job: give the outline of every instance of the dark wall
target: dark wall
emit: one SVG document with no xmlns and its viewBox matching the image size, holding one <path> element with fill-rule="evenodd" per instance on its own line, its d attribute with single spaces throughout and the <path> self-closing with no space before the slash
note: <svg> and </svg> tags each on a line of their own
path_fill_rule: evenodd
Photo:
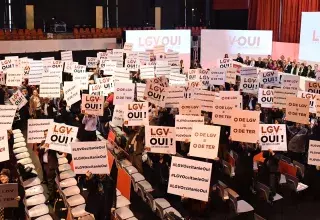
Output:
<svg viewBox="0 0 320 220">
<path fill-rule="evenodd" d="M 213 27 L 215 29 L 230 29 L 241 30 L 245 30 L 247 29 L 248 15 L 248 10 L 215 10 L 212 15 Z"/>
<path fill-rule="evenodd" d="M 184 0 L 173 0 L 175 1 L 169 0 L 162 0 L 161 19 L 161 28 L 164 29 L 173 29 L 178 26 L 183 26 L 184 24 Z"/>
<path fill-rule="evenodd" d="M 35 7 L 34 11 L 35 15 L 35 28 L 43 28 L 43 22 L 45 21 L 49 22 L 51 18 L 55 16 L 58 21 L 63 21 L 67 24 L 68 28 L 72 28 L 76 25 L 89 25 L 95 27 L 96 16 L 95 13 L 95 9 L 97 2 L 92 0 L 35 0 Z"/>
<path fill-rule="evenodd" d="M 146 17 L 145 9 L 146 7 L 144 3 L 146 1 L 142 0 L 133 0 L 135 1 L 129 0 L 118 0 L 118 16 L 119 26 L 122 27 L 139 27 L 143 26 L 146 22 L 147 18 Z"/>
<path fill-rule="evenodd" d="M 3 28 L 4 28 L 4 24 L 5 10 L 5 1 L 3 0 L 1 1 L 0 2 L 0 29 Z"/>
</svg>

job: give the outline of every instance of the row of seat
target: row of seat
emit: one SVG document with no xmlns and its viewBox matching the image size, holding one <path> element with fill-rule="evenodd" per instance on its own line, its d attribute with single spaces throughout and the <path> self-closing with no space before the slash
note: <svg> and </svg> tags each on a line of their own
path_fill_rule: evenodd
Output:
<svg viewBox="0 0 320 220">
<path fill-rule="evenodd" d="M 46 38 L 42 30 L 43 29 L 36 29 L 38 30 L 32 29 L 33 30 L 25 29 L 20 29 L 18 30 L 14 29 L 10 32 L 9 30 L 3 31 L 5 30 L 0 29 L 0 40 L 43 40 Z"/>
<path fill-rule="evenodd" d="M 46 198 L 44 194 L 44 190 L 41 184 L 41 180 L 37 176 L 26 180 L 21 182 L 25 190 L 25 195 L 24 202 L 26 209 L 26 215 L 27 219 L 46 220 L 52 220 L 52 218 L 49 214 L 49 207 L 45 204 Z M 33 169 L 32 172 L 37 175 L 37 172 L 34 170 L 35 168 L 27 148 L 25 140 L 22 133 L 20 129 L 15 129 L 17 130 L 13 130 L 14 141 L 13 150 L 18 163 L 22 164 L 25 168 L 29 167 Z"/>
<path fill-rule="evenodd" d="M 115 161 L 121 167 L 130 175 L 133 188 L 136 193 L 141 197 L 143 201 L 147 203 L 152 210 L 154 212 L 162 219 L 173 219 L 172 214 L 179 218 L 183 219 L 181 215 L 177 210 L 173 208 L 167 200 L 163 198 L 159 198 L 153 199 L 152 193 L 154 190 L 152 186 L 138 170 L 131 164 L 131 162 L 126 159 L 121 160 L 117 160 L 117 156 L 120 152 L 125 153 L 121 148 L 116 145 L 113 140 L 106 140 L 98 131 L 97 134 L 98 140 L 107 141 L 107 146 L 109 151 L 114 155 Z M 130 214 L 126 212 L 122 212 L 120 213 L 116 211 L 116 217 L 121 220 L 129 219 Z M 110 123 L 109 122 L 110 130 L 118 129 Z"/>
<path fill-rule="evenodd" d="M 83 28 L 77 29 L 79 28 L 74 28 L 73 31 L 74 38 L 78 39 L 79 38 L 120 38 L 122 35 L 122 30 L 119 28 L 101 28 L 103 29 L 97 28 L 90 28 L 92 29 L 87 28 Z"/>
</svg>

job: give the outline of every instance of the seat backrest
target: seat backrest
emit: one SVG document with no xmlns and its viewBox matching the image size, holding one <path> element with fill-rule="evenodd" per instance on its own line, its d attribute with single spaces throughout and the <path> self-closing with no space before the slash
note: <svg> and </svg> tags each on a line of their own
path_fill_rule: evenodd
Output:
<svg viewBox="0 0 320 220">
<path fill-rule="evenodd" d="M 283 174 L 288 174 L 292 176 L 296 176 L 297 170 L 297 168 L 291 164 L 290 164 L 283 160 L 280 160 L 279 163 L 279 172 Z"/>
<path fill-rule="evenodd" d="M 293 161 L 294 166 L 297 168 L 297 174 L 301 176 L 303 178 L 304 178 L 305 168 L 306 167 L 302 164 L 296 161 Z"/>
<path fill-rule="evenodd" d="M 280 159 L 286 161 L 287 163 L 291 163 L 292 162 L 291 158 L 288 157 L 284 155 L 282 155 L 281 154 Z"/>
<path fill-rule="evenodd" d="M 236 192 L 229 188 L 228 190 L 228 194 L 231 206 L 231 207 L 236 214 L 237 211 L 237 199 L 239 196 Z"/>
<path fill-rule="evenodd" d="M 260 194 L 264 200 L 269 202 L 270 188 L 267 186 L 259 182 L 257 182 L 256 185 L 256 189 Z"/>
<path fill-rule="evenodd" d="M 286 180 L 286 182 L 291 190 L 296 191 L 297 191 L 298 183 L 299 182 L 297 178 L 291 175 L 287 174 L 285 174 Z"/>
<path fill-rule="evenodd" d="M 3 36 L 4 34 L 4 33 L 3 29 L 0 29 L 0 36 Z"/>
</svg>

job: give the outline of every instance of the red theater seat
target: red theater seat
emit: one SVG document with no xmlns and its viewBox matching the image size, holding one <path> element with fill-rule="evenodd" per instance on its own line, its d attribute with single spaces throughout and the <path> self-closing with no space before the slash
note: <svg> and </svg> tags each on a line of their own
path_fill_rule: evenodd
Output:
<svg viewBox="0 0 320 220">
<path fill-rule="evenodd" d="M 5 34 L 3 30 L 1 28 L 0 30 L 0 40 L 5 40 Z"/>
<path fill-rule="evenodd" d="M 36 35 L 37 35 L 37 39 L 42 40 L 44 40 L 45 39 L 44 34 L 42 30 L 43 29 L 38 29 Z"/>
<path fill-rule="evenodd" d="M 80 38 L 80 34 L 78 29 L 76 28 L 74 28 L 73 31 L 74 38 L 79 39 Z"/>
</svg>

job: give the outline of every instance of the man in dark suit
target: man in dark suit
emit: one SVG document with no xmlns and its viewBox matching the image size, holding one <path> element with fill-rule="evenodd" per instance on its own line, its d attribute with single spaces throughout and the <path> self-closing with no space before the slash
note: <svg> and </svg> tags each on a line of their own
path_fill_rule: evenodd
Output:
<svg viewBox="0 0 320 220">
<path fill-rule="evenodd" d="M 306 77 L 308 72 L 308 67 L 303 63 L 302 63 L 299 69 L 299 75 L 302 76 Z"/>
<path fill-rule="evenodd" d="M 55 170 L 57 169 L 58 165 L 58 160 L 56 154 L 58 152 L 49 149 L 49 144 L 46 144 L 45 141 L 42 141 L 39 146 L 38 150 L 39 154 L 38 154 L 40 162 L 42 166 L 43 174 L 43 183 L 47 183 L 48 191 L 48 196 L 49 194 L 48 201 L 53 204 L 55 197 L 55 180 L 56 174 Z M 48 131 L 48 130 L 44 130 L 44 136 L 46 139 Z"/>
<path fill-rule="evenodd" d="M 255 67 L 261 68 L 265 68 L 265 64 L 262 60 L 261 57 L 258 57 L 258 61 L 255 62 Z"/>
<path fill-rule="evenodd" d="M 250 56 L 246 56 L 246 59 L 244 60 L 244 64 L 249 66 L 251 62 L 250 58 L 248 57 Z"/>
<path fill-rule="evenodd" d="M 291 62 L 288 62 L 284 61 L 284 72 L 287 73 L 291 73 L 292 66 Z"/>
<path fill-rule="evenodd" d="M 298 75 L 299 67 L 300 64 L 296 64 L 294 62 L 290 72 L 292 75 Z"/>
<path fill-rule="evenodd" d="M 240 63 L 243 63 L 244 62 L 242 57 L 241 56 L 240 52 L 239 54 L 238 52 L 237 58 L 234 60 Z"/>
<path fill-rule="evenodd" d="M 42 108 L 43 114 L 45 119 L 53 119 L 54 117 L 54 113 L 53 109 L 54 107 L 53 108 L 54 105 L 52 100 L 49 100 L 49 98 L 45 98 L 44 101 L 43 105 L 42 103 Z"/>
</svg>

